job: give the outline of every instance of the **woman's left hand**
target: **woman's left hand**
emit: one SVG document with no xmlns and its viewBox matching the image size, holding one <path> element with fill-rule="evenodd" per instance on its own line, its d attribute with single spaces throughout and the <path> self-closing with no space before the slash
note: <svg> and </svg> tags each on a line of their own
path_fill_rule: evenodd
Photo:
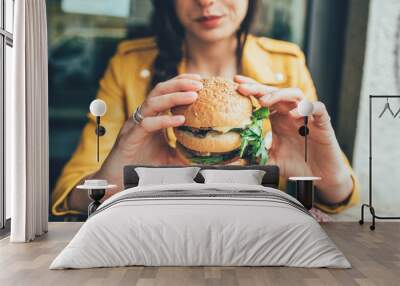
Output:
<svg viewBox="0 0 400 286">
<path fill-rule="evenodd" d="M 304 117 L 297 112 L 297 105 L 304 97 L 303 92 L 297 88 L 285 88 L 281 89 L 261 84 L 247 77 L 241 76 L 236 76 L 235 81 L 239 84 L 238 91 L 243 95 L 256 97 L 261 105 L 270 109 L 270 119 L 272 134 L 272 142 L 269 152 L 269 164 L 279 166 L 282 177 L 299 176 L 317 176 L 323 178 L 315 184 L 320 190 L 326 200 L 332 203 L 340 202 L 347 198 L 352 189 L 353 185 L 350 175 L 350 171 L 343 159 L 341 150 L 336 138 L 333 128 L 330 122 L 330 117 L 323 103 L 318 101 L 313 103 L 314 108 L 313 113 L 309 118 L 308 125 L 309 130 L 308 141 L 308 154 L 307 163 L 305 162 L 304 153 L 304 137 L 299 135 L 298 130 L 304 123 Z"/>
</svg>

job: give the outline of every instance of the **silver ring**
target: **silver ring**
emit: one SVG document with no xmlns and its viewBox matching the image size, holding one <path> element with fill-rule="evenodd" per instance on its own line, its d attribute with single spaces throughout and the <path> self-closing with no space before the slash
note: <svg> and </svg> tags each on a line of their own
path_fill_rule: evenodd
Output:
<svg viewBox="0 0 400 286">
<path fill-rule="evenodd" d="M 139 125 L 143 120 L 144 118 L 143 114 L 141 113 L 141 109 L 142 105 L 139 105 L 136 109 L 132 117 L 134 122 Z"/>
</svg>

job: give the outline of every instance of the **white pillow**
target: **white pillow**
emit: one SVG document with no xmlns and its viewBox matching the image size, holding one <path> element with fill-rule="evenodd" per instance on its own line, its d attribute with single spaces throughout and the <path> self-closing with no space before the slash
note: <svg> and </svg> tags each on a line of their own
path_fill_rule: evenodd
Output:
<svg viewBox="0 0 400 286">
<path fill-rule="evenodd" d="M 205 183 L 227 183 L 244 184 L 257 185 L 261 185 L 264 176 L 266 172 L 261 170 L 224 170 L 206 169 L 200 171 L 205 180 Z"/>
<path fill-rule="evenodd" d="M 138 186 L 153 185 L 176 184 L 195 183 L 194 179 L 201 168 L 197 167 L 188 167 L 170 168 L 166 167 L 162 168 L 156 168 L 138 167 L 134 169 L 137 173 L 139 178 Z"/>
</svg>

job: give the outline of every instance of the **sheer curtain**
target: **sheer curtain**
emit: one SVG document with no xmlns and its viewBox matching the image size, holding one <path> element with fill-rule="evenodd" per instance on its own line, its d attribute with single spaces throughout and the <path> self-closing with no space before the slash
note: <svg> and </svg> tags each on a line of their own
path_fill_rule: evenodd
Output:
<svg viewBox="0 0 400 286">
<path fill-rule="evenodd" d="M 48 231 L 48 222 L 48 122 L 47 35 L 46 4 L 44 0 L 19 0 L 15 2 L 14 35 L 14 46 L 13 53 L 14 59 L 13 84 L 13 91 L 10 97 L 6 99 L 6 185 L 11 191 L 11 233 L 10 242 L 28 242 Z"/>
</svg>

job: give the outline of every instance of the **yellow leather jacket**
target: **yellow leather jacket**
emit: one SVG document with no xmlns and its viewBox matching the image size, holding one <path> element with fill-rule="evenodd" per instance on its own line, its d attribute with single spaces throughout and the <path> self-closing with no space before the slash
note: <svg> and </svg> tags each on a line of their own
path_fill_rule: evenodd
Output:
<svg viewBox="0 0 400 286">
<path fill-rule="evenodd" d="M 144 39 L 125 41 L 119 45 L 116 53 L 112 58 L 106 71 L 100 82 L 100 88 L 96 97 L 105 101 L 108 107 L 107 114 L 101 120 L 107 131 L 106 135 L 101 139 L 100 150 L 101 163 L 97 163 L 95 151 L 96 139 L 94 135 L 95 125 L 95 118 L 88 113 L 89 121 L 83 130 L 79 145 L 69 161 L 65 166 L 52 194 L 52 215 L 78 214 L 79 212 L 68 207 L 66 198 L 75 185 L 85 177 L 98 170 L 112 148 L 120 129 L 124 123 L 132 114 L 138 105 L 143 102 L 148 92 L 151 76 L 151 66 L 157 54 L 157 48 L 153 37 Z M 291 43 L 265 38 L 249 36 L 243 51 L 242 68 L 242 74 L 266 84 L 278 87 L 300 87 L 307 98 L 313 101 L 317 99 L 315 87 L 305 63 L 305 57 L 299 47 Z M 329 213 L 336 213 L 359 202 L 359 182 L 352 171 L 354 187 L 350 199 L 344 204 L 332 206 L 319 204 L 318 207 Z M 286 183 L 286 178 L 281 177 L 279 188 L 285 191 Z M 178 67 L 179 73 L 183 73 L 185 69 L 185 61 L 182 61 Z M 270 125 L 268 120 L 265 125 L 265 132 L 271 131 Z M 174 137 L 169 136 L 169 145 L 174 145 Z M 343 154 L 343 159 L 350 168 L 347 158 Z"/>
</svg>

